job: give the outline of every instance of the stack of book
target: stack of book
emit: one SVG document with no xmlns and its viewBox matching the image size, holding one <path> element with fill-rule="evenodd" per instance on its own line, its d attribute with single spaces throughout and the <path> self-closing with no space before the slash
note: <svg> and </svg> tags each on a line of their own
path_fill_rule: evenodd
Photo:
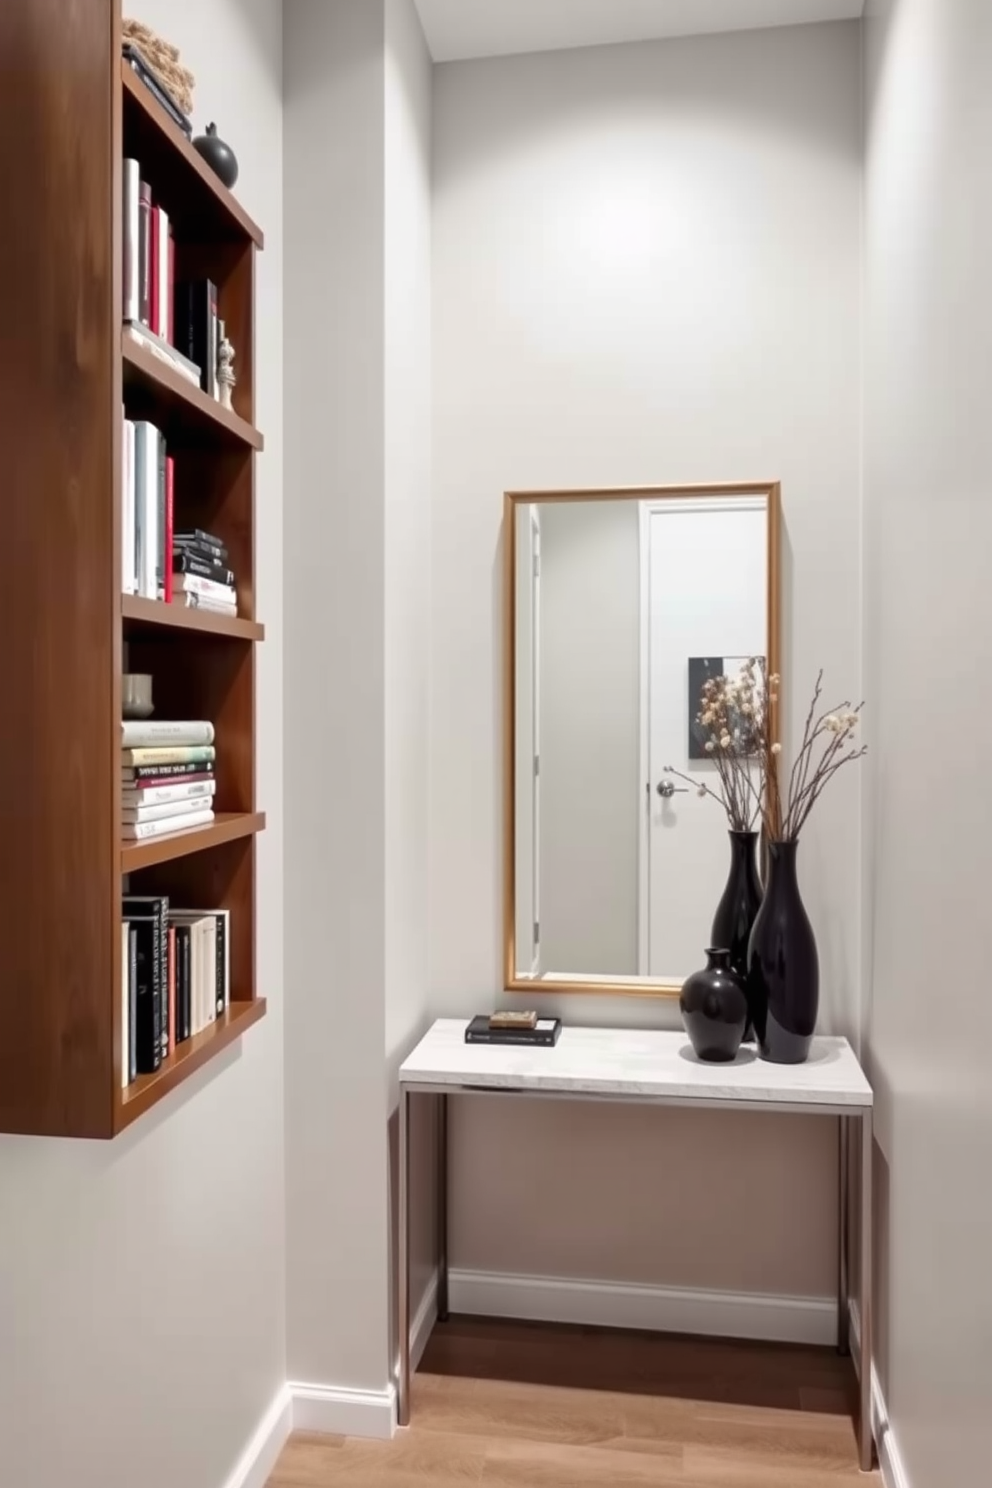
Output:
<svg viewBox="0 0 992 1488">
<path fill-rule="evenodd" d="M 177 318 L 177 306 L 185 304 L 185 296 L 177 295 L 175 280 L 175 243 L 168 214 L 154 202 L 149 183 L 141 178 L 139 161 L 127 157 L 123 163 L 123 315 L 126 339 L 137 342 L 195 386 L 205 386 L 205 364 L 183 353 L 191 343 L 185 319 Z M 216 382 L 216 348 L 212 380 Z M 214 290 L 214 311 L 216 315 L 216 294 Z"/>
<path fill-rule="evenodd" d="M 201 529 L 191 529 L 174 533 L 172 551 L 171 602 L 231 616 L 237 616 L 237 599 L 235 574 L 228 566 L 228 549 L 218 537 Z"/>
<path fill-rule="evenodd" d="M 122 908 L 121 945 L 122 1088 L 127 1088 L 139 1075 L 153 1073 L 188 1039 L 208 1028 L 230 1006 L 230 911 L 222 909 L 174 909 L 166 896 L 124 895 Z"/>
<path fill-rule="evenodd" d="M 215 767 L 214 727 L 206 721 L 128 721 L 122 722 L 122 835 L 125 840 L 142 840 L 209 824 L 214 818 Z"/>
<path fill-rule="evenodd" d="M 172 595 L 172 570 L 167 558 L 172 546 L 174 499 L 174 460 L 167 453 L 163 434 L 156 425 L 146 420 L 123 419 L 122 481 L 122 588 L 124 593 L 170 602 Z"/>
</svg>

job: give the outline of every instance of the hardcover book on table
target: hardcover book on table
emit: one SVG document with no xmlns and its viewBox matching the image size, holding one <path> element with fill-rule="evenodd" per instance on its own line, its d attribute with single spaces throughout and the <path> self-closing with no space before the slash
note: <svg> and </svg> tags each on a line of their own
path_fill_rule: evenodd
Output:
<svg viewBox="0 0 992 1488">
<path fill-rule="evenodd" d="M 489 1015 L 482 1014 L 473 1018 L 465 1029 L 465 1042 L 496 1045 L 512 1045 L 538 1047 L 553 1047 L 557 1042 L 561 1032 L 561 1020 L 557 1018 L 538 1018 L 532 1028 L 522 1027 L 491 1027 Z"/>
</svg>

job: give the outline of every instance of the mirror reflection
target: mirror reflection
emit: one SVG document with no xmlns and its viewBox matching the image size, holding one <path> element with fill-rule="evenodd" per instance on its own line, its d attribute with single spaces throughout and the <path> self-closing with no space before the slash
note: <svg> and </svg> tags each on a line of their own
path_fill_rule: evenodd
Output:
<svg viewBox="0 0 992 1488">
<path fill-rule="evenodd" d="M 728 866 L 727 818 L 716 802 L 700 797 L 700 786 L 720 790 L 715 765 L 697 720 L 708 679 L 736 675 L 749 660 L 762 667 L 778 640 L 769 633 L 777 620 L 769 581 L 775 487 L 667 491 L 507 497 L 513 544 L 508 568 L 512 614 L 512 746 L 509 835 L 513 879 L 508 910 L 507 985 L 674 991 L 701 961 Z"/>
</svg>

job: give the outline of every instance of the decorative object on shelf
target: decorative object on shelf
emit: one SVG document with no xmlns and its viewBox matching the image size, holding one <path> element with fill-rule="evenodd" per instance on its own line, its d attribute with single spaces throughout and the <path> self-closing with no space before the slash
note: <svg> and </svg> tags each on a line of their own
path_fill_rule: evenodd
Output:
<svg viewBox="0 0 992 1488">
<path fill-rule="evenodd" d="M 731 967 L 730 952 L 725 948 L 711 948 L 706 951 L 707 967 L 694 973 L 685 981 L 680 998 L 680 1008 L 684 1025 L 695 1053 L 702 1060 L 710 1062 L 731 1062 L 740 1049 L 748 1019 L 748 1004 L 743 982 Z"/>
<path fill-rule="evenodd" d="M 144 64 L 153 73 L 181 113 L 189 117 L 193 111 L 193 91 L 195 79 L 192 73 L 180 63 L 179 49 L 158 36 L 148 25 L 125 17 L 122 23 L 122 41 L 143 60 Z"/>
<path fill-rule="evenodd" d="M 154 710 L 152 690 L 153 680 L 151 674 L 127 673 L 122 676 L 122 715 L 125 720 L 144 720 L 150 718 Z"/>
<path fill-rule="evenodd" d="M 769 871 L 762 905 L 754 924 L 748 954 L 748 997 L 762 1058 L 779 1063 L 802 1063 L 807 1059 L 818 1014 L 819 968 L 815 936 L 799 891 L 796 862 L 800 832 L 824 789 L 840 769 L 863 758 L 866 748 L 853 743 L 863 705 L 844 701 L 829 710 L 821 710 L 822 678 L 820 670 L 806 719 L 802 739 L 783 794 L 778 768 L 781 743 L 770 739 L 766 745 L 767 794 L 763 810 L 768 847 Z M 777 688 L 777 677 L 768 681 Z"/>
<path fill-rule="evenodd" d="M 232 393 L 236 383 L 236 377 L 233 368 L 234 348 L 226 334 L 222 334 L 218 349 L 218 363 L 217 372 L 218 394 L 221 406 L 227 410 L 232 411 Z"/>
<path fill-rule="evenodd" d="M 208 123 L 206 134 L 198 136 L 193 140 L 193 146 L 220 179 L 225 186 L 232 188 L 237 181 L 239 170 L 237 159 L 232 149 L 217 133 L 216 123 Z"/>
<path fill-rule="evenodd" d="M 762 901 L 762 890 L 758 874 L 756 858 L 757 832 L 732 830 L 728 833 L 730 845 L 730 868 L 727 883 L 715 914 L 711 931 L 711 941 L 714 946 L 726 946 L 730 953 L 730 964 L 735 973 L 746 983 L 748 950 L 752 929 Z M 752 1037 L 752 1020 L 749 1016 L 744 1039 Z"/>
</svg>

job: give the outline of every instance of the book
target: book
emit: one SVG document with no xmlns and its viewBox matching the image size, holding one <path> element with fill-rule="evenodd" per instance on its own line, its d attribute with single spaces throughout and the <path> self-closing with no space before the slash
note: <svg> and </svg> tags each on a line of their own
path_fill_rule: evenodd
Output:
<svg viewBox="0 0 992 1488">
<path fill-rule="evenodd" d="M 482 1014 L 473 1018 L 465 1028 L 465 1043 L 476 1043 L 545 1047 L 552 1047 L 557 1043 L 562 1027 L 560 1018 L 538 1018 L 533 1028 L 491 1028 L 489 1015 Z"/>
<path fill-rule="evenodd" d="M 122 530 L 121 535 L 122 557 L 122 593 L 135 595 L 138 591 L 138 578 L 136 556 L 135 523 L 135 427 L 133 421 L 124 418 L 122 426 Z"/>
<path fill-rule="evenodd" d="M 174 458 L 167 455 L 165 463 L 165 517 L 163 551 L 164 589 L 163 596 L 165 603 L 171 603 L 173 595 L 173 571 L 169 556 L 172 550 L 172 535 L 174 519 Z"/>
<path fill-rule="evenodd" d="M 139 223 L 138 284 L 139 320 L 149 327 L 151 326 L 151 249 L 152 227 L 152 200 L 150 184 L 142 180 L 139 184 Z"/>
<path fill-rule="evenodd" d="M 134 43 L 127 42 L 122 45 L 122 55 L 132 69 L 159 104 L 189 140 L 192 136 L 192 123 L 180 109 L 156 73 L 148 65 Z"/>
<path fill-rule="evenodd" d="M 190 935 L 190 1034 L 195 1035 L 217 1019 L 218 952 L 217 947 L 217 912 L 203 909 L 174 909 L 171 913 L 172 922 L 177 926 L 188 927 Z"/>
<path fill-rule="evenodd" d="M 149 281 L 148 302 L 149 306 L 148 325 L 153 332 L 158 334 L 160 330 L 159 319 L 159 283 L 158 268 L 159 246 L 159 210 L 152 201 L 150 212 L 149 225 L 150 238 L 149 243 Z"/>
<path fill-rule="evenodd" d="M 128 1012 L 127 1039 L 127 1053 L 129 1077 L 129 1084 L 137 1078 L 137 1013 L 136 1006 L 138 982 L 137 963 L 137 931 L 133 925 L 129 925 Z"/>
<path fill-rule="evenodd" d="M 175 291 L 176 343 L 186 356 L 201 368 L 200 386 L 204 392 L 216 397 L 217 327 L 217 287 L 209 278 L 178 284 Z"/>
<path fill-rule="evenodd" d="M 222 564 L 212 559 L 198 556 L 195 552 L 187 549 L 176 550 L 173 546 L 172 569 L 174 574 L 187 574 L 196 575 L 233 588 L 235 581 L 234 573 Z"/>
<path fill-rule="evenodd" d="M 140 167 L 136 159 L 126 157 L 123 161 L 122 182 L 122 225 L 123 237 L 122 282 L 123 296 L 122 313 L 125 320 L 140 319 L 139 279 L 139 213 Z"/>
<path fill-rule="evenodd" d="M 156 426 L 146 420 L 135 421 L 135 509 L 137 594 L 152 599 L 157 597 L 158 478 L 160 433 Z"/>
<path fill-rule="evenodd" d="M 128 766 L 167 765 L 187 763 L 191 762 L 212 763 L 216 757 L 216 748 L 212 745 L 186 745 L 178 744 L 149 747 L 126 747 L 122 749 L 122 765 Z"/>
<path fill-rule="evenodd" d="M 216 1016 L 221 1016 L 229 1005 L 230 999 L 230 958 L 229 927 L 230 911 L 221 909 L 214 912 L 216 928 Z"/>
<path fill-rule="evenodd" d="M 136 1068 L 138 1074 L 153 1073 L 159 1068 L 161 1060 L 160 1013 L 157 980 L 157 970 L 159 955 L 159 930 L 157 917 L 147 913 L 129 914 L 125 904 L 125 919 L 135 933 L 135 1024 Z"/>
<path fill-rule="evenodd" d="M 171 745 L 208 745 L 214 743 L 215 732 L 213 723 L 208 721 L 160 720 L 122 720 L 122 745 L 131 747 Z"/>
<path fill-rule="evenodd" d="M 155 543 L 156 568 L 155 573 L 155 597 L 162 602 L 165 597 L 165 577 L 169 567 L 165 544 L 166 522 L 166 453 L 164 437 L 160 434 L 158 442 L 158 454 L 155 520 L 156 524 Z"/>
<path fill-rule="evenodd" d="M 220 583 L 214 580 L 190 573 L 181 573 L 174 578 L 175 592 L 194 593 L 206 598 L 236 604 L 236 593 L 232 586 Z"/>
<path fill-rule="evenodd" d="M 175 266 L 175 239 L 170 226 L 167 260 L 168 289 L 166 313 L 167 321 L 166 339 L 170 344 L 174 343 L 175 333 L 174 300 Z"/>
<path fill-rule="evenodd" d="M 173 917 L 172 923 L 176 938 L 177 979 L 177 1043 L 183 1042 L 190 1037 L 191 979 L 190 929 L 187 924 L 177 923 Z"/>
<path fill-rule="evenodd" d="M 168 308 L 170 297 L 169 272 L 169 254 L 170 226 L 168 214 L 160 206 L 153 206 L 153 312 L 151 328 L 159 337 L 168 342 L 169 324 Z"/>
<path fill-rule="evenodd" d="M 180 591 L 174 591 L 172 604 L 177 604 L 181 607 L 201 609 L 208 612 L 221 614 L 233 618 L 237 618 L 238 610 L 236 600 L 217 600 L 199 594 L 187 593 Z"/>
<path fill-rule="evenodd" d="M 192 800 L 199 798 L 206 804 L 215 791 L 217 782 L 212 778 L 171 785 L 151 786 L 141 789 L 134 789 L 126 786 L 122 791 L 122 806 L 125 810 L 142 808 Z"/>
<path fill-rule="evenodd" d="M 212 777 L 214 767 L 211 762 L 191 760 L 184 762 L 161 763 L 133 766 L 123 766 L 122 771 L 122 781 L 125 785 L 132 784 L 136 789 L 154 785 L 165 785 L 175 783 L 179 780 L 189 778 L 200 780 Z"/>
<path fill-rule="evenodd" d="M 171 817 L 160 820 L 122 824 L 122 839 L 131 841 L 146 840 L 182 830 L 189 830 L 207 825 L 213 821 L 215 812 L 211 809 L 203 809 L 192 812 L 185 813 L 180 817 Z"/>
<path fill-rule="evenodd" d="M 198 365 L 148 327 L 138 321 L 128 320 L 125 325 L 123 334 L 125 338 L 143 346 L 152 352 L 162 361 L 180 374 L 193 385 L 200 386 L 201 373 Z"/>
<path fill-rule="evenodd" d="M 130 1000 L 130 958 L 131 928 L 126 921 L 122 921 L 121 928 L 121 1080 L 122 1088 L 126 1088 L 130 1082 L 129 1036 Z"/>
<path fill-rule="evenodd" d="M 177 827 L 182 825 L 181 818 L 193 812 L 201 812 L 208 807 L 212 809 L 212 799 L 202 798 L 180 799 L 158 804 L 132 806 L 126 804 L 122 806 L 121 820 L 123 825 L 133 825 L 151 822 L 174 821 Z"/>
<path fill-rule="evenodd" d="M 176 941 L 175 926 L 167 925 L 168 945 L 168 1031 L 167 1056 L 174 1053 L 176 1041 L 176 971 L 175 957 Z"/>
<path fill-rule="evenodd" d="M 201 529 L 187 529 L 178 531 L 174 535 L 174 543 L 179 546 L 189 545 L 193 547 L 212 550 L 221 561 L 226 561 L 228 553 L 227 547 L 223 543 L 220 538 Z"/>
<path fill-rule="evenodd" d="M 157 1021 L 160 1043 L 160 1059 L 167 1056 L 169 1030 L 168 1017 L 168 923 L 169 901 L 166 896 L 125 895 L 123 901 L 125 917 L 135 920 L 144 917 L 151 918 L 155 922 L 157 937 L 154 960 L 154 986 L 157 1003 Z"/>
</svg>

